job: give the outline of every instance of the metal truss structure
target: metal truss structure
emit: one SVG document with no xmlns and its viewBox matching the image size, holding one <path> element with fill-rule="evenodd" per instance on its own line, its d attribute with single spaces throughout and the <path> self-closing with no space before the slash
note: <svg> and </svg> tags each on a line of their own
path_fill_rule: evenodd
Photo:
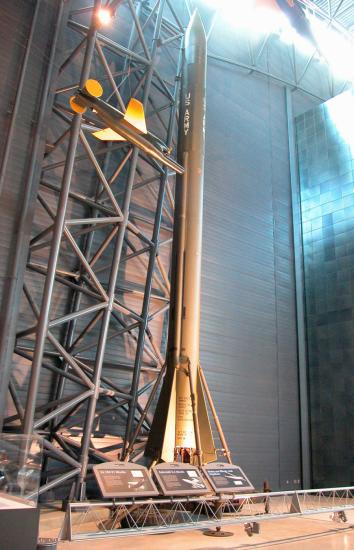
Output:
<svg viewBox="0 0 354 550">
<path fill-rule="evenodd" d="M 353 25 L 354 9 L 353 3 L 349 0 L 298 0 L 304 7 L 312 10 L 331 23 L 335 27 L 342 32 L 344 28 L 346 31 L 354 36 L 354 29 Z"/>
<path fill-rule="evenodd" d="M 30 247 L 24 289 L 24 297 L 15 349 L 15 367 L 29 376 L 21 386 L 26 388 L 25 405 L 18 382 L 13 377 L 9 387 L 13 412 L 4 422 L 5 431 L 36 432 L 44 436 L 45 457 L 41 493 L 67 485 L 62 494 L 75 482 L 76 498 L 84 498 L 87 480 L 92 477 L 92 463 L 118 458 L 138 460 L 142 455 L 151 420 L 150 415 L 164 372 L 164 357 L 169 296 L 169 261 L 173 227 L 174 175 L 128 143 L 98 143 L 91 135 L 99 123 L 93 116 L 73 114 L 69 109 L 68 97 L 91 76 L 100 80 L 104 88 L 104 97 L 123 111 L 131 96 L 140 98 L 144 104 L 148 128 L 173 148 L 176 142 L 176 115 L 179 84 L 179 55 L 184 26 L 172 0 L 114 0 L 86 2 L 71 0 L 64 59 L 61 61 L 37 200 L 38 204 Z M 315 95 L 302 86 L 302 80 L 313 62 L 310 57 L 303 73 L 291 80 L 268 73 L 260 62 L 272 36 L 267 36 L 257 49 L 250 50 L 251 62 L 245 63 L 210 54 L 209 58 L 228 63 L 254 74 L 261 74 L 291 88 Z M 96 14 L 102 4 L 115 13 L 114 29 L 99 28 Z M 342 2 L 331 14 L 331 20 L 345 7 Z M 210 40 L 215 22 L 215 17 L 207 30 Z M 186 0 L 185 14 L 194 7 Z M 96 436 L 102 436 L 98 446 Z"/>
<path fill-rule="evenodd" d="M 330 513 L 335 521 L 347 521 L 345 512 L 354 509 L 354 487 L 343 488 L 269 493 L 244 494 L 229 496 L 148 499 L 144 500 L 85 503 L 69 503 L 61 536 L 62 539 L 75 540 L 169 532 L 180 530 L 219 528 L 226 525 L 244 524 L 246 532 L 251 535 L 255 530 L 254 525 L 262 521 Z"/>
<path fill-rule="evenodd" d="M 76 479 L 76 497 L 83 498 L 90 463 L 119 457 L 136 459 L 135 442 L 139 445 L 140 437 L 149 426 L 148 413 L 163 374 L 164 323 L 153 324 L 166 315 L 169 297 L 168 262 L 172 232 L 174 175 L 128 143 L 99 143 L 91 135 L 98 125 L 92 117 L 70 113 L 68 98 L 91 76 L 103 83 L 105 96 L 124 112 L 127 101 L 133 96 L 141 99 L 147 116 L 147 125 L 172 149 L 176 143 L 176 108 L 179 85 L 178 70 L 179 47 L 183 29 L 170 0 L 158 0 L 150 10 L 141 2 L 110 2 L 104 6 L 116 12 L 116 26 L 122 26 L 122 43 L 104 35 L 99 27 L 97 14 L 103 2 L 95 0 L 93 8 L 76 8 L 72 1 L 68 25 L 72 46 L 61 65 L 53 109 L 52 121 L 37 200 L 41 208 L 39 219 L 35 220 L 36 233 L 31 240 L 24 293 L 31 316 L 25 311 L 23 325 L 17 336 L 15 355 L 31 363 L 26 405 L 23 409 L 14 384 L 9 388 L 17 413 L 6 420 L 7 426 L 20 421 L 23 433 L 36 432 L 44 436 L 45 460 L 41 493 Z M 109 413 L 118 413 L 123 419 L 121 437 L 98 450 L 92 442 L 92 435 L 99 430 L 100 419 Z M 41 380 L 50 373 L 50 395 L 40 404 Z M 108 346 L 114 341 L 110 354 L 115 360 L 107 361 Z M 118 347 L 127 349 L 124 362 Z M 42 299 L 37 289 L 42 282 Z"/>
</svg>

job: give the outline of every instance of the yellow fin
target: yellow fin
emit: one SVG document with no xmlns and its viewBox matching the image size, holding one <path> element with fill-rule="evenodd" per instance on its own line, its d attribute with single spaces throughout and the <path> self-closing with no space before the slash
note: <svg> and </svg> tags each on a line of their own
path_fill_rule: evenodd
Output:
<svg viewBox="0 0 354 550">
<path fill-rule="evenodd" d="M 112 129 L 111 128 L 108 128 L 94 132 L 93 133 L 92 135 L 98 139 L 102 140 L 103 141 L 126 141 L 126 139 Z"/>
<path fill-rule="evenodd" d="M 134 98 L 131 98 L 128 105 L 126 112 L 123 118 L 132 125 L 138 130 L 142 133 L 147 134 L 147 130 L 144 111 L 144 107 L 140 101 Z"/>
</svg>

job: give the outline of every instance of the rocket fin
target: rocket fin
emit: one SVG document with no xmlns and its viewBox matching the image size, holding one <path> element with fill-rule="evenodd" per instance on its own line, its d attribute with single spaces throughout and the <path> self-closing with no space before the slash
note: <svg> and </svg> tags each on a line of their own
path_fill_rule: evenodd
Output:
<svg viewBox="0 0 354 550">
<path fill-rule="evenodd" d="M 171 393 L 171 397 L 168 409 L 164 438 L 161 455 L 161 459 L 165 462 L 174 462 L 175 438 L 176 414 L 176 376 L 174 376 L 172 386 Z"/>
<path fill-rule="evenodd" d="M 106 129 L 96 131 L 92 133 L 93 136 L 100 140 L 105 141 L 127 141 L 125 138 L 110 128 L 104 128 Z"/>
<path fill-rule="evenodd" d="M 72 110 L 77 114 L 83 114 L 85 113 L 87 109 L 85 105 L 84 105 L 82 101 L 80 101 L 80 97 L 78 95 L 74 95 L 69 99 L 69 103 Z"/>
<path fill-rule="evenodd" d="M 202 452 L 203 463 L 208 463 L 216 460 L 217 458 L 216 450 L 207 408 L 204 394 L 201 381 L 200 374 L 198 368 L 197 381 L 197 411 L 199 423 L 199 428 Z"/>
<path fill-rule="evenodd" d="M 89 95 L 93 97 L 97 98 L 101 97 L 103 93 L 103 89 L 101 85 L 97 80 L 93 79 L 88 79 L 85 83 L 83 90 Z"/>
<path fill-rule="evenodd" d="M 135 98 L 131 98 L 128 105 L 126 112 L 124 116 L 124 120 L 126 121 L 136 128 L 140 133 L 147 134 L 147 130 L 144 109 L 143 104 Z"/>
<path fill-rule="evenodd" d="M 176 373 L 175 368 L 167 368 L 155 412 L 145 451 L 145 455 L 153 459 L 160 460 L 167 462 L 174 462 L 175 436 L 176 414 Z"/>
</svg>

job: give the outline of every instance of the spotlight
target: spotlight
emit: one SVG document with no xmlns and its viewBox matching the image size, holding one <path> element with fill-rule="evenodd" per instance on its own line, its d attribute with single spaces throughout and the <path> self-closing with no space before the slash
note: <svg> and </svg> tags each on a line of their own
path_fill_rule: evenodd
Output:
<svg viewBox="0 0 354 550">
<path fill-rule="evenodd" d="M 329 517 L 335 522 L 340 523 L 344 523 L 348 521 L 347 517 L 344 510 L 340 510 L 340 511 L 335 512 Z"/>
<path fill-rule="evenodd" d="M 102 26 L 108 26 L 117 15 L 117 11 L 119 7 L 125 0 L 107 0 L 105 4 L 97 11 L 95 16 L 96 18 L 97 26 L 101 27 Z"/>
<path fill-rule="evenodd" d="M 97 20 L 100 26 L 105 26 L 109 25 L 113 17 L 113 13 L 112 13 L 111 9 L 103 7 L 98 10 L 97 15 Z"/>
</svg>

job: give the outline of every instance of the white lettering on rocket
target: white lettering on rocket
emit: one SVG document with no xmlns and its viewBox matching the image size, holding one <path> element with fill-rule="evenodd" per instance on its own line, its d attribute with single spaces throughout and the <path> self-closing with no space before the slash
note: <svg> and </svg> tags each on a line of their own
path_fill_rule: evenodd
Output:
<svg viewBox="0 0 354 550">
<path fill-rule="evenodd" d="M 183 127 L 184 125 L 184 131 L 185 137 L 188 133 L 190 128 L 190 114 L 188 109 L 186 109 L 184 116 Z"/>
<path fill-rule="evenodd" d="M 183 121 L 184 133 L 185 137 L 188 133 L 190 128 L 190 113 L 188 107 L 190 106 L 191 102 L 191 94 L 189 91 L 185 96 L 184 103 L 186 108 Z"/>
</svg>

